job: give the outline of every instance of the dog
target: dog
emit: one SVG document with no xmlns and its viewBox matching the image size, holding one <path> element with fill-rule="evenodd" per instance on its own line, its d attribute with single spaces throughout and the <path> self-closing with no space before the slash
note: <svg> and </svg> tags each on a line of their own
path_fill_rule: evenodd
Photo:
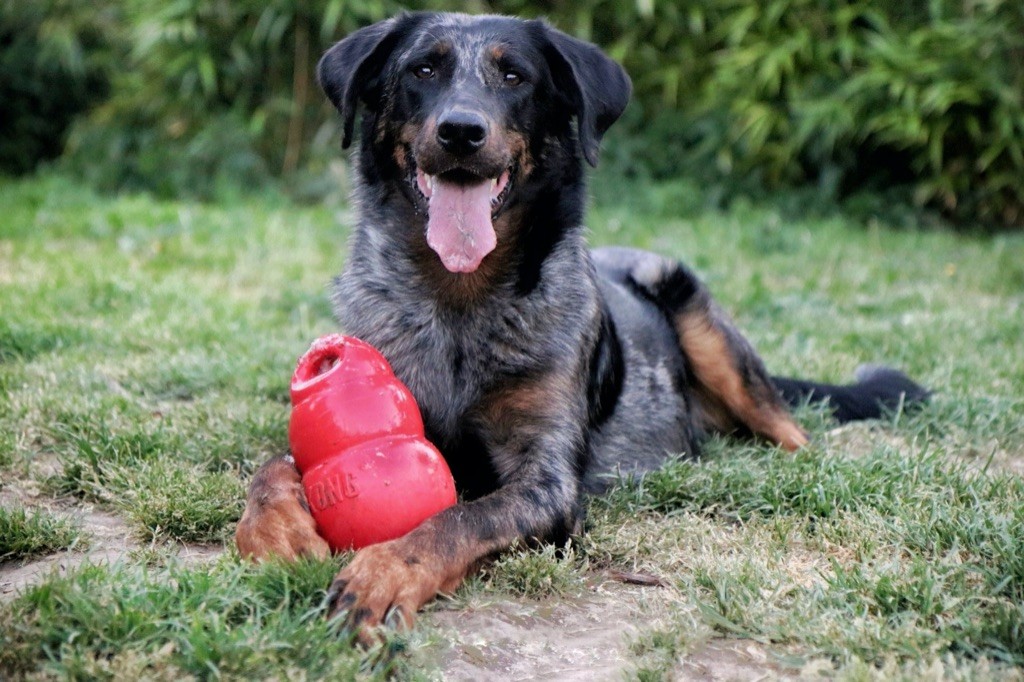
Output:
<svg viewBox="0 0 1024 682">
<path fill-rule="evenodd" d="M 632 85 L 623 68 L 591 44 L 561 33 L 542 21 L 442 13 L 410 13 L 357 30 L 330 48 L 317 66 L 320 85 L 341 116 L 344 148 L 350 147 L 360 120 L 354 195 L 358 216 L 345 269 L 335 282 L 333 302 L 342 328 L 379 348 L 420 404 L 428 438 L 446 456 L 462 500 L 399 539 L 361 549 L 336 577 L 328 592 L 330 610 L 361 631 L 384 622 L 410 627 L 418 609 L 438 594 L 453 591 L 478 562 L 519 542 L 564 541 L 582 530 L 586 495 L 599 493 L 619 476 L 642 475 L 679 453 L 697 457 L 702 439 L 715 433 L 744 433 L 793 451 L 807 444 L 807 436 L 790 414 L 790 406 L 809 400 L 827 401 L 839 421 L 878 417 L 888 408 L 923 399 L 927 392 L 897 370 L 874 367 L 849 386 L 770 377 L 758 355 L 692 271 L 676 261 L 631 248 L 588 250 L 584 236 L 585 163 L 596 165 L 602 137 L 628 104 Z M 235 538 L 242 556 L 328 556 L 328 547 L 317 534 L 293 461 L 285 455 L 268 461 L 254 476 Z"/>
</svg>

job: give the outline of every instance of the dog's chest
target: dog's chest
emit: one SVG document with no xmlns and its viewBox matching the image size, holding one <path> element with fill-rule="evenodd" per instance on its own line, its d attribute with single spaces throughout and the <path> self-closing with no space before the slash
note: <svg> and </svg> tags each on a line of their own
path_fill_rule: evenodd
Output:
<svg viewBox="0 0 1024 682">
<path fill-rule="evenodd" d="M 509 377 L 523 376 L 535 370 L 540 363 L 549 362 L 552 354 L 545 341 L 529 330 L 538 328 L 537 312 L 526 306 L 505 306 L 500 309 L 482 309 L 466 312 L 432 310 L 421 301 L 417 305 L 395 306 L 392 300 L 389 314 L 384 314 L 381 307 L 355 314 L 341 314 L 346 331 L 367 341 L 379 349 L 390 362 L 397 376 L 410 388 L 420 407 L 428 430 L 443 440 L 457 441 L 477 406 L 490 390 Z M 345 306 L 350 313 L 363 306 Z"/>
<path fill-rule="evenodd" d="M 544 353 L 527 332 L 528 324 L 515 310 L 496 315 L 489 314 L 447 318 L 440 316 L 430 325 L 397 341 L 395 351 L 391 355 L 396 372 L 407 384 L 417 398 L 430 430 L 449 439 L 458 437 L 471 418 L 476 407 L 492 389 L 509 377 L 520 376 L 534 370 Z"/>
<path fill-rule="evenodd" d="M 579 367 L 596 317 L 596 297 L 585 268 L 571 252 L 556 260 L 562 269 L 549 275 L 558 286 L 538 285 L 527 295 L 518 294 L 513 284 L 494 288 L 485 299 L 456 308 L 450 304 L 413 269 L 403 270 L 401 259 L 385 260 L 383 248 L 371 248 L 373 235 L 365 235 L 359 249 L 336 284 L 335 299 L 337 314 L 344 330 L 376 346 L 390 362 L 398 377 L 410 388 L 422 411 L 428 436 L 452 459 L 473 460 L 472 465 L 486 467 L 488 462 L 486 412 L 489 398 L 523 380 L 568 367 Z"/>
</svg>

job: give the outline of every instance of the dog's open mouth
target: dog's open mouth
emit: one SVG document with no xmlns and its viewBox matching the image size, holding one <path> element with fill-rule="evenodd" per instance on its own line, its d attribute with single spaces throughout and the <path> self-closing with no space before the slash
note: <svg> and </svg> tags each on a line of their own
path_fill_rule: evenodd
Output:
<svg viewBox="0 0 1024 682">
<path fill-rule="evenodd" d="M 493 221 L 505 204 L 511 187 L 511 167 L 495 178 L 482 178 L 465 170 L 457 169 L 436 175 L 429 175 L 417 168 L 413 185 L 427 204 L 427 243 L 438 255 L 446 268 L 453 273 L 467 273 L 475 271 L 483 260 L 497 245 Z"/>
</svg>

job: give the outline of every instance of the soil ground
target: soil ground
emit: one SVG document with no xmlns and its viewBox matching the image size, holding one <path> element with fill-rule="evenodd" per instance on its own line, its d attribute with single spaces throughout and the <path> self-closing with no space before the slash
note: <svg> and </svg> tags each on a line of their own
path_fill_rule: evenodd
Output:
<svg viewBox="0 0 1024 682">
<path fill-rule="evenodd" d="M 541 601 L 484 595 L 467 605 L 438 602 L 421 619 L 422 628 L 429 633 L 415 657 L 444 680 L 473 680 L 477 682 L 517 680 L 557 680 L 563 682 L 625 679 L 635 672 L 636 657 L 630 653 L 630 644 L 648 621 L 661 588 L 628 585 L 596 575 L 588 593 L 578 598 L 557 597 Z M 86 562 L 115 562 L 147 549 L 132 536 L 126 523 L 115 514 L 89 506 L 62 509 L 59 503 L 25 488 L 5 487 L 0 493 L 0 506 L 26 504 L 72 515 L 89 536 L 86 546 L 48 555 L 33 561 L 0 563 L 0 601 L 6 601 L 55 572 L 65 573 Z M 705 643 L 679 661 L 677 680 L 734 680 L 783 679 L 786 674 L 757 643 L 745 640 L 715 639 Z M 220 546 L 180 544 L 175 551 L 179 560 L 197 564 L 218 558 L 225 550 Z"/>
</svg>

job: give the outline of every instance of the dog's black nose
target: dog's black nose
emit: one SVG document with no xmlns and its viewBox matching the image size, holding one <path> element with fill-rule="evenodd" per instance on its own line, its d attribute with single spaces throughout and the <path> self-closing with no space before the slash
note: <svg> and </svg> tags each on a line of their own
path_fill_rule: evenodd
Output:
<svg viewBox="0 0 1024 682">
<path fill-rule="evenodd" d="M 459 156 L 466 156 L 480 149 L 485 143 L 488 131 L 486 119 L 478 113 L 462 110 L 455 110 L 445 113 L 438 122 L 437 133 L 437 140 L 444 149 L 450 153 Z"/>
</svg>

